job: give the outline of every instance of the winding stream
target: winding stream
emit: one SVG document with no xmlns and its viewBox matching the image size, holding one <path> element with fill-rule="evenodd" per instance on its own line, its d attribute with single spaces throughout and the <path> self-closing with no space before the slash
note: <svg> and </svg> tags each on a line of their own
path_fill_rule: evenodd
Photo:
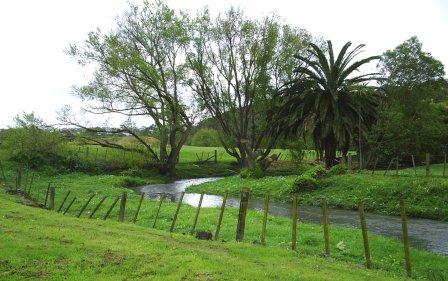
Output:
<svg viewBox="0 0 448 281">
<path fill-rule="evenodd" d="M 423 249 L 437 253 L 448 255 L 448 222 L 439 221 L 427 219 L 409 218 L 409 235 L 412 245 L 417 248 Z M 196 179 L 179 180 L 172 183 L 148 185 L 136 189 L 145 194 L 148 198 L 158 198 L 163 192 L 171 202 L 175 202 L 179 201 L 180 193 L 190 186 L 220 179 L 218 178 L 200 178 Z M 401 217 L 382 215 L 369 213 L 366 215 L 369 231 L 377 234 L 401 238 Z M 345 227 L 359 227 L 359 219 L 357 211 L 334 209 L 329 209 L 329 215 L 330 223 L 334 225 Z M 300 205 L 300 220 L 320 224 L 322 220 L 321 208 L 317 207 Z M 271 201 L 269 207 L 269 214 L 276 216 L 290 216 L 291 212 L 291 208 L 290 204 L 274 202 Z M 204 195 L 202 207 L 219 207 L 222 203 L 222 197 L 215 195 Z M 183 203 L 193 206 L 197 206 L 199 201 L 200 194 L 194 193 L 185 193 Z M 263 210 L 263 199 L 251 198 L 249 204 L 249 209 Z M 229 197 L 225 206 L 235 207 L 239 207 L 239 198 L 235 198 Z"/>
</svg>

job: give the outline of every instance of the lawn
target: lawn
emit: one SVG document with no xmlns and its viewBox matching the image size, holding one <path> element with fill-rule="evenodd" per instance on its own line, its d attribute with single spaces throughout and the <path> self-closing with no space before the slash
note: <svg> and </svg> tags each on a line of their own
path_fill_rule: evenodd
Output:
<svg viewBox="0 0 448 281">
<path fill-rule="evenodd" d="M 89 233 L 86 237 L 96 237 L 94 225 L 105 226 L 104 234 L 98 234 L 98 239 L 110 232 L 109 228 L 115 228 L 118 211 L 118 205 L 114 208 L 109 219 L 105 223 L 102 219 L 114 199 L 124 191 L 128 193 L 125 221 L 131 223 L 139 201 L 139 194 L 122 187 L 124 177 L 115 175 L 90 175 L 79 173 L 51 176 L 43 174 L 36 175 L 31 193 L 32 197 L 42 203 L 49 180 L 56 188 L 56 209 L 58 209 L 68 191 L 71 191 L 68 201 L 76 195 L 77 199 L 66 216 L 73 217 L 78 214 L 90 194 L 96 194 L 81 217 L 85 218 L 89 216 L 95 206 L 104 195 L 108 197 L 93 218 L 84 229 Z M 264 250 L 261 246 L 252 248 L 261 250 L 259 264 L 263 268 L 263 258 L 276 259 L 280 262 L 285 256 L 302 260 L 315 260 L 321 266 L 320 258 L 323 251 L 323 238 L 321 226 L 316 224 L 300 223 L 298 227 L 298 254 L 289 254 L 291 231 L 291 222 L 289 218 L 268 216 L 267 248 L 272 250 Z M 352 269 L 362 267 L 364 263 L 361 232 L 357 229 L 330 226 L 330 244 L 332 264 L 349 263 Z M 370 234 L 371 247 L 374 267 L 398 276 L 404 276 L 402 245 L 397 239 Z M 411 249 L 414 277 L 426 277 L 433 272 L 448 274 L 447 269 L 448 257 L 413 249 Z M 158 203 L 156 200 L 144 200 L 136 226 L 129 226 L 129 234 L 124 230 L 125 226 L 117 228 L 117 233 L 122 233 L 123 237 L 130 237 L 132 232 L 139 236 L 142 230 L 164 238 L 167 234 L 149 229 L 154 220 Z M 234 208 L 226 209 L 221 232 L 221 240 L 229 243 L 222 244 L 217 242 L 202 245 L 207 248 L 219 247 L 230 248 L 234 247 L 235 229 L 238 210 Z M 190 232 L 196 209 L 187 205 L 182 205 L 175 230 L 175 237 L 185 237 L 188 244 L 192 240 L 189 235 L 179 236 Z M 259 240 L 262 220 L 262 213 L 250 210 L 248 214 L 244 248 Z M 197 229 L 214 231 L 219 212 L 219 208 L 203 208 L 201 212 Z M 177 203 L 163 203 L 156 229 L 168 231 Z M 16 242 L 1 243 L 1 245 L 22 244 L 22 239 L 28 239 L 31 249 L 43 247 L 40 238 L 13 235 Z M 53 268 L 44 262 L 38 261 L 36 269 L 27 268 L 27 270 L 57 271 L 63 275 L 68 269 L 61 270 Z M 50 229 L 58 227 L 60 216 L 51 214 L 47 219 Z M 69 247 L 88 252 L 89 246 L 75 246 L 81 242 L 82 237 L 78 237 L 79 241 Z M 99 241 L 95 240 L 91 243 L 101 245 L 111 243 L 110 239 Z M 83 263 L 83 254 L 74 254 L 76 261 Z M 140 265 L 139 261 L 131 257 L 130 267 Z M 16 226 L 22 228 L 34 233 L 34 227 L 20 225 Z M 121 274 L 133 274 L 134 270 L 128 268 Z M 45 253 L 37 249 L 35 254 L 43 258 Z M 68 230 L 62 233 L 55 233 L 59 237 L 66 237 Z M 223 268 L 217 267 L 217 272 L 230 265 L 223 261 Z M 168 255 L 159 257 L 163 260 L 174 258 Z M 44 211 L 37 209 L 29 209 L 38 214 Z M 130 248 L 138 250 L 141 246 L 129 245 Z M 100 269 L 88 269 L 89 275 Z M 50 240 L 52 244 L 64 243 L 57 240 Z M 133 256 L 131 251 L 121 259 L 127 260 L 128 255 Z M 272 273 L 280 279 L 286 275 Z M 120 247 L 128 241 L 109 247 Z M 38 237 L 47 237 L 47 233 L 40 233 Z M 153 182 L 160 182 L 164 179 L 154 178 Z M 11 270 L 15 272 L 20 271 L 16 266 Z M 40 225 L 32 216 L 30 220 Z M 155 269 L 144 269 L 150 271 L 159 272 Z M 162 246 L 164 250 L 172 246 Z M 116 272 L 110 272 L 106 274 L 119 274 Z M 72 264 L 64 260 L 63 264 Z M 85 245 L 92 245 L 89 240 Z M 17 263 L 23 262 L 24 256 Z M 71 226 L 75 221 L 69 220 Z M 101 257 L 90 257 L 95 260 Z M 246 248 L 248 254 L 252 251 Z M 5 254 L 10 251 L 0 251 Z M 277 270 L 287 270 L 283 267 Z M 6 203 L 7 207 L 13 203 Z M 63 255 L 60 259 L 67 259 Z M 236 279 L 230 275 L 229 279 Z M 273 257 L 272 253 L 279 254 Z M 98 253 L 106 249 L 100 249 Z M 53 256 L 50 260 L 55 261 Z"/>
<path fill-rule="evenodd" d="M 40 209 L 33 208 L 15 203 L 11 197 L 0 191 L 0 267 L 0 279 L 5 280 L 137 280 L 316 280 L 328 280 L 330 275 L 332 280 L 398 280 L 402 278 L 381 270 L 366 270 L 353 263 L 333 260 L 311 255 L 305 255 L 279 247 L 264 247 L 243 243 L 228 242 L 224 243 L 195 240 L 191 235 L 173 234 L 128 223 L 119 223 L 111 221 L 79 219 Z"/>
<path fill-rule="evenodd" d="M 400 215 L 399 202 L 401 196 L 405 197 L 408 205 L 408 216 L 444 220 L 448 220 L 448 178 L 437 177 L 411 176 L 377 173 L 373 175 L 369 173 L 350 173 L 345 175 L 331 176 L 318 180 L 318 187 L 316 191 L 298 193 L 301 203 L 311 205 L 321 205 L 321 197 L 327 197 L 329 206 L 346 209 L 356 209 L 359 201 L 364 201 L 366 210 L 385 214 Z M 217 181 L 206 183 L 188 188 L 188 192 L 205 192 L 209 194 L 222 194 L 227 191 L 234 196 L 238 196 L 243 188 L 251 188 L 251 196 L 262 198 L 267 191 L 275 201 L 290 201 L 292 196 L 292 188 L 296 175 L 289 176 L 266 177 L 259 179 L 243 179 L 238 176 L 230 176 Z"/>
</svg>

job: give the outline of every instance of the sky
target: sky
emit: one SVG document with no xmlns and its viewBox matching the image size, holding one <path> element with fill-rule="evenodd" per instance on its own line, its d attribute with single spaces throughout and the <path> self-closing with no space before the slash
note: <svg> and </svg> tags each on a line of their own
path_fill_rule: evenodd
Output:
<svg viewBox="0 0 448 281">
<path fill-rule="evenodd" d="M 71 94 L 73 86 L 80 86 L 88 83 L 91 69 L 79 66 L 76 61 L 65 53 L 70 43 L 82 43 L 86 38 L 88 32 L 99 28 L 106 31 L 114 27 L 115 20 L 128 6 L 128 0 L 1 0 L 0 8 L 0 128 L 12 127 L 14 116 L 26 112 L 34 112 L 49 124 L 57 124 L 57 111 L 66 105 L 71 105 L 75 111 L 81 107 L 81 102 Z M 448 0 L 368 0 L 312 0 L 277 0 L 273 1 L 251 0 L 197 0 L 193 1 L 181 0 L 165 0 L 171 8 L 186 10 L 193 14 L 207 5 L 213 15 L 224 11 L 232 6 L 242 8 L 249 17 L 258 18 L 274 13 L 280 16 L 284 22 L 308 30 L 312 35 L 331 40 L 336 47 L 341 47 L 346 41 L 351 41 L 355 44 L 366 44 L 364 55 L 376 55 L 393 48 L 415 34 L 423 43 L 423 49 L 448 66 Z"/>
</svg>

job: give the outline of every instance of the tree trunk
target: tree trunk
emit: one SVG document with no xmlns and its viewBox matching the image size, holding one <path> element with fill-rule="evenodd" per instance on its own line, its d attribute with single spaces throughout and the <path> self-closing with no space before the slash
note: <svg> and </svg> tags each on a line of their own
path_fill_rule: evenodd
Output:
<svg viewBox="0 0 448 281">
<path fill-rule="evenodd" d="M 324 141 L 325 143 L 325 163 L 327 170 L 336 164 L 336 147 L 337 149 L 334 133 L 330 133 L 325 139 Z"/>
</svg>

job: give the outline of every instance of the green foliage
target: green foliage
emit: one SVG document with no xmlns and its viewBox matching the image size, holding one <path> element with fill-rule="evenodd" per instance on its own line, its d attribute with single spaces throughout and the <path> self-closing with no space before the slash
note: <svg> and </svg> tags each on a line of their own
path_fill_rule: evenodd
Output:
<svg viewBox="0 0 448 281">
<path fill-rule="evenodd" d="M 334 166 L 326 173 L 330 176 L 341 175 L 343 175 L 347 173 L 348 171 L 348 167 L 346 165 L 342 164 L 339 164 Z"/>
<path fill-rule="evenodd" d="M 359 128 L 359 121 L 364 128 L 368 125 L 368 120 L 376 114 L 377 99 L 371 88 L 364 86 L 366 81 L 377 79 L 376 73 L 371 73 L 358 75 L 354 74 L 363 65 L 380 57 L 374 56 L 353 62 L 354 58 L 360 53 L 364 45 L 359 45 L 349 52 L 350 42 L 346 43 L 335 57 L 331 41 L 327 41 L 327 47 L 311 44 L 306 55 L 295 55 L 299 62 L 294 72 L 300 77 L 294 80 L 283 90 L 284 102 L 278 114 L 279 123 L 277 125 L 279 130 L 287 134 L 299 133 L 312 136 L 315 147 L 321 151 L 325 150 L 325 161 L 328 168 L 336 164 L 336 151 L 339 147 L 346 155 L 355 131 Z"/>
<path fill-rule="evenodd" d="M 388 82 L 396 86 L 403 86 L 420 85 L 429 81 L 442 80 L 445 74 L 442 62 L 436 59 L 429 53 L 422 50 L 422 44 L 415 35 L 396 47 L 395 49 L 386 51 L 382 56 L 379 65 L 382 73 L 388 78 Z"/>
<path fill-rule="evenodd" d="M 124 177 L 121 181 L 120 185 L 127 188 L 136 187 L 142 186 L 147 184 L 147 181 L 141 178 L 131 177 Z"/>
<path fill-rule="evenodd" d="M 316 190 L 317 186 L 317 179 L 308 174 L 304 174 L 297 177 L 294 182 L 293 186 L 292 193 L 301 193 L 305 191 L 312 191 Z"/>
<path fill-rule="evenodd" d="M 262 168 L 258 165 L 253 166 L 255 167 L 245 168 L 240 171 L 240 177 L 246 179 L 246 178 L 259 179 L 264 177 L 265 175 L 264 170 L 263 172 Z"/>
<path fill-rule="evenodd" d="M 216 147 L 220 146 L 220 143 L 218 131 L 214 129 L 208 128 L 200 128 L 196 133 L 195 132 L 191 138 L 191 145 L 195 146 L 210 147 Z"/>
<path fill-rule="evenodd" d="M 62 134 L 45 125 L 38 117 L 32 113 L 30 114 L 25 114 L 21 117 L 17 116 L 15 119 L 17 128 L 8 129 L 5 133 L 1 144 L 3 148 L 8 149 L 10 158 L 17 162 L 32 168 L 34 168 L 49 164 L 56 165 L 63 161 L 58 153 L 58 149 L 65 143 L 65 139 Z"/>
<path fill-rule="evenodd" d="M 296 141 L 289 143 L 288 146 L 289 153 L 293 162 L 297 163 L 297 164 L 302 162 L 305 154 L 305 148 L 306 148 L 303 142 L 301 141 L 297 141 L 296 139 Z"/>
<path fill-rule="evenodd" d="M 325 177 L 327 175 L 327 171 L 323 166 L 319 165 L 314 165 L 304 172 L 304 175 L 307 175 L 317 180 L 318 179 Z"/>
</svg>

